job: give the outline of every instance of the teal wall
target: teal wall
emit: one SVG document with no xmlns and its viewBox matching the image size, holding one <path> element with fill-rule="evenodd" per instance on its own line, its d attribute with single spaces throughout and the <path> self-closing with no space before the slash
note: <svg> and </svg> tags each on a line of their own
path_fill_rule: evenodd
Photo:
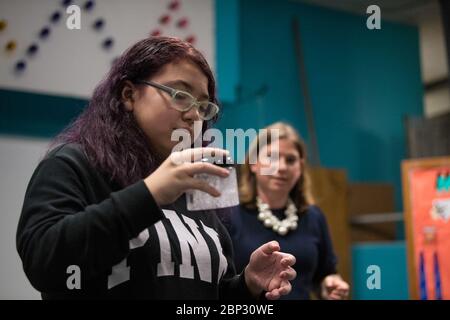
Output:
<svg viewBox="0 0 450 320">
<path fill-rule="evenodd" d="M 217 126 L 222 130 L 229 128 L 260 128 L 280 119 L 294 124 L 308 143 L 307 127 L 292 34 L 292 17 L 298 18 L 322 165 L 329 168 L 346 168 L 350 182 L 385 182 L 393 184 L 395 190 L 396 210 L 402 211 L 400 163 L 406 156 L 406 140 L 404 132 L 403 119 L 408 115 L 423 115 L 423 90 L 421 81 L 418 31 L 416 27 L 382 21 L 382 30 L 367 30 L 366 25 L 366 16 L 363 11 L 360 16 L 286 0 L 216 0 L 217 16 L 217 39 L 219 94 L 223 104 L 224 113 Z M 391 244 L 361 244 L 352 247 L 352 291 L 354 299 L 408 299 L 408 290 L 405 246 L 402 241 Z M 366 285 L 367 275 L 366 270 L 370 264 L 379 265 L 382 273 L 382 290 L 369 290 Z M 397 237 L 403 239 L 403 224 L 399 223 Z M 222 55 L 231 47 L 233 56 Z"/>
<path fill-rule="evenodd" d="M 216 77 L 218 88 L 218 93 L 222 102 L 231 102 L 236 100 L 236 89 L 239 84 L 240 78 L 240 48 L 239 44 L 240 22 L 239 16 L 240 4 L 240 0 L 215 0 L 215 7 L 216 31 Z"/>
</svg>

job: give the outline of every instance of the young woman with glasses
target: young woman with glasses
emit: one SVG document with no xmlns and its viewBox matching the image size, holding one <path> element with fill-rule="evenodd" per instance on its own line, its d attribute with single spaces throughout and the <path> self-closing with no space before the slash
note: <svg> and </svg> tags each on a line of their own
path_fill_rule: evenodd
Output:
<svg viewBox="0 0 450 320">
<path fill-rule="evenodd" d="M 225 156 L 227 151 L 220 149 L 208 150 L 201 148 L 171 152 L 177 141 L 171 141 L 172 130 L 185 129 L 194 134 L 193 125 L 195 121 L 203 121 L 204 131 L 217 117 L 218 111 L 215 82 L 211 71 L 203 56 L 191 45 L 178 39 L 165 37 L 151 37 L 138 42 L 130 48 L 115 62 L 106 78 L 97 86 L 86 110 L 66 129 L 57 137 L 48 153 L 35 170 L 27 189 L 17 232 L 17 248 L 23 263 L 24 270 L 32 285 L 42 293 L 43 298 L 69 298 L 227 299 L 259 298 L 276 299 L 291 292 L 290 280 L 296 277 L 294 256 L 280 252 L 278 242 L 268 242 L 255 250 L 246 269 L 236 276 L 232 256 L 232 244 L 228 234 L 214 212 L 191 212 L 186 209 L 185 190 L 198 189 L 215 196 L 220 195 L 219 191 L 193 176 L 198 173 L 207 173 L 224 177 L 228 174 L 227 170 L 209 163 L 197 162 L 205 151 Z"/>
<path fill-rule="evenodd" d="M 277 122 L 265 128 L 250 146 L 250 150 L 240 171 L 239 188 L 241 205 L 230 213 L 221 215 L 225 225 L 229 230 L 234 246 L 236 270 L 240 271 L 244 269 L 253 250 L 268 241 L 277 241 L 285 251 L 295 256 L 297 262 L 295 266 L 298 276 L 292 283 L 292 291 L 283 299 L 309 299 L 312 292 L 316 293 L 318 298 L 338 300 L 348 298 L 349 286 L 337 273 L 336 267 L 337 263 L 324 214 L 314 203 L 310 190 L 306 160 L 306 147 L 295 129 L 287 123 Z M 263 170 L 269 165 L 262 155 L 278 153 L 278 162 L 269 164 L 275 169 L 269 174 Z M 278 138 L 271 133 L 278 132 Z"/>
</svg>

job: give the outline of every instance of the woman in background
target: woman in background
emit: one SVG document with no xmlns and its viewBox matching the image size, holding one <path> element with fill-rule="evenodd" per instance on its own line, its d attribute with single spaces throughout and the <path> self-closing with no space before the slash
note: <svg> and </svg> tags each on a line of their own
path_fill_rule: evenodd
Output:
<svg viewBox="0 0 450 320">
<path fill-rule="evenodd" d="M 306 150 L 303 142 L 293 127 L 279 121 L 265 128 L 251 145 L 244 164 L 240 170 L 239 187 L 241 205 L 228 216 L 223 216 L 225 226 L 229 229 L 233 242 L 237 270 L 242 270 L 248 262 L 251 252 L 265 242 L 275 240 L 288 252 L 295 256 L 297 261 L 295 267 L 298 277 L 292 284 L 292 291 L 285 299 L 309 299 L 311 292 L 315 292 L 320 299 L 344 299 L 348 296 L 349 286 L 336 272 L 336 258 L 334 254 L 326 220 L 319 207 L 314 205 L 308 186 L 308 177 L 306 173 Z M 265 155 L 274 155 L 275 139 L 277 139 L 279 157 L 278 162 L 269 164 L 271 158 Z M 269 166 L 275 164 L 276 171 L 266 175 Z M 272 129 L 278 130 L 278 139 L 273 133 Z M 257 160 L 256 163 L 250 164 L 252 157 Z"/>
</svg>

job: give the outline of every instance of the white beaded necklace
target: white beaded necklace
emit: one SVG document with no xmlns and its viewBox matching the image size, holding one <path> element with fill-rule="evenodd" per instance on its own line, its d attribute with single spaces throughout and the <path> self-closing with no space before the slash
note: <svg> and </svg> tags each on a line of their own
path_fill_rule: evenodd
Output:
<svg viewBox="0 0 450 320">
<path fill-rule="evenodd" d="M 289 197 L 287 207 L 285 211 L 286 218 L 280 221 L 271 211 L 269 205 L 265 203 L 258 197 L 256 197 L 256 202 L 259 212 L 258 216 L 258 220 L 262 221 L 266 227 L 271 229 L 281 235 L 286 235 L 289 230 L 295 230 L 298 225 L 298 220 L 297 209 L 293 201 Z"/>
</svg>

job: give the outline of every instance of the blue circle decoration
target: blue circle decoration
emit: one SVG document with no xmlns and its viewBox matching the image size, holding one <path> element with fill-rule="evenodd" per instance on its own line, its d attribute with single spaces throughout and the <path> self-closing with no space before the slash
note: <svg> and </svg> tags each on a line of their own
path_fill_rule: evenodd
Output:
<svg viewBox="0 0 450 320">
<path fill-rule="evenodd" d="M 44 39 L 48 37 L 50 33 L 50 29 L 51 28 L 46 27 L 42 28 L 39 34 L 39 37 L 42 39 Z"/>
<path fill-rule="evenodd" d="M 30 56 L 32 56 L 36 54 L 39 49 L 39 46 L 36 44 L 34 43 L 30 45 L 27 50 L 27 54 Z"/>
<path fill-rule="evenodd" d="M 114 40 L 110 37 L 108 38 L 107 38 L 103 41 L 102 45 L 104 49 L 109 49 L 113 46 L 114 42 Z"/>
<path fill-rule="evenodd" d="M 102 29 L 104 27 L 105 23 L 103 19 L 101 18 L 97 19 L 93 24 L 93 28 L 98 31 Z"/>
<path fill-rule="evenodd" d="M 16 71 L 23 71 L 26 67 L 26 62 L 23 60 L 21 60 L 17 62 L 15 67 Z"/>
<path fill-rule="evenodd" d="M 61 13 L 59 11 L 55 11 L 52 15 L 50 19 L 52 23 L 56 23 L 60 20 L 61 16 Z"/>
<path fill-rule="evenodd" d="M 84 9 L 87 11 L 91 11 L 94 7 L 95 5 L 95 1 L 89 0 L 90 1 L 86 1 L 84 5 Z"/>
</svg>

